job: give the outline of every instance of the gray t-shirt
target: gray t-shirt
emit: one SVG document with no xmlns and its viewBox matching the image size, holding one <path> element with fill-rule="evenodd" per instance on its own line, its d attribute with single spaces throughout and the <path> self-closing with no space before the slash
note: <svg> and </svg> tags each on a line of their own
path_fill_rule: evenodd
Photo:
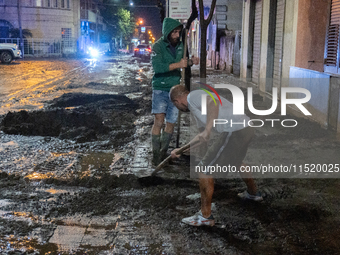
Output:
<svg viewBox="0 0 340 255">
<path fill-rule="evenodd" d="M 233 132 L 244 128 L 249 126 L 248 121 L 250 120 L 248 116 L 244 115 L 233 115 L 233 104 L 225 98 L 221 97 L 222 105 L 221 107 L 220 103 L 218 99 L 215 94 L 214 96 L 219 107 L 219 111 L 218 118 L 220 121 L 216 122 L 215 127 L 213 127 L 213 131 L 221 133 L 222 132 Z M 208 94 L 202 90 L 195 90 L 190 92 L 187 98 L 188 103 L 188 107 L 190 111 L 194 116 L 197 122 L 198 128 L 205 128 L 207 120 L 207 115 L 201 115 L 202 99 L 202 95 Z"/>
</svg>

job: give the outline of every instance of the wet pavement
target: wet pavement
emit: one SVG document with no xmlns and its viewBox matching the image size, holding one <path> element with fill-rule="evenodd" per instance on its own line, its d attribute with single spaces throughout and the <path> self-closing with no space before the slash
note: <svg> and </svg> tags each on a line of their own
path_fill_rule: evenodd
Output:
<svg viewBox="0 0 340 255">
<path fill-rule="evenodd" d="M 246 188 L 239 178 L 216 180 L 213 201 L 213 211 L 217 224 L 212 228 L 196 228 L 183 225 L 180 220 L 197 212 L 200 205 L 198 181 L 189 177 L 189 157 L 184 157 L 165 168 L 156 179 L 147 177 L 153 171 L 150 160 L 150 132 L 153 121 L 151 114 L 151 95 L 150 80 L 153 72 L 150 64 L 128 55 L 120 55 L 95 62 L 80 60 L 60 60 L 20 61 L 8 66 L 0 65 L 1 84 L 0 95 L 1 114 L 0 158 L 0 254 L 338 254 L 340 247 L 337 237 L 340 233 L 339 226 L 339 179 L 302 179 L 294 178 L 258 179 L 258 185 L 265 198 L 263 203 L 255 203 L 239 200 L 237 194 Z M 300 127 L 290 130 L 267 127 L 256 129 L 256 136 L 249 149 L 246 160 L 250 165 L 271 164 L 339 163 L 340 144 L 333 133 L 323 130 L 318 124 L 299 118 Z M 221 72 L 209 70 L 207 83 L 227 83 L 245 87 L 250 85 Z M 189 115 L 182 113 L 181 144 L 185 144 L 190 137 Z M 267 107 L 263 96 L 257 93 L 255 107 Z M 193 69 L 193 81 L 198 80 L 198 69 Z M 174 137 L 169 147 L 174 148 L 176 142 Z M 273 113 L 273 118 L 281 118 Z"/>
</svg>

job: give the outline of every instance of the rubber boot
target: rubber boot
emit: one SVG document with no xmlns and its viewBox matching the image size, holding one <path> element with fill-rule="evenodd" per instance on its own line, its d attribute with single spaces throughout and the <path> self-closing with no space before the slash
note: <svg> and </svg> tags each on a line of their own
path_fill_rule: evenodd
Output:
<svg viewBox="0 0 340 255">
<path fill-rule="evenodd" d="M 167 152 L 169 145 L 170 142 L 172 137 L 172 133 L 163 132 L 161 137 L 161 141 L 160 154 L 161 160 L 164 160 L 167 156 Z"/>
<path fill-rule="evenodd" d="M 155 167 L 156 166 L 161 162 L 160 152 L 161 142 L 160 144 L 160 139 L 161 135 L 152 135 L 152 152 L 153 154 L 152 163 Z"/>
</svg>

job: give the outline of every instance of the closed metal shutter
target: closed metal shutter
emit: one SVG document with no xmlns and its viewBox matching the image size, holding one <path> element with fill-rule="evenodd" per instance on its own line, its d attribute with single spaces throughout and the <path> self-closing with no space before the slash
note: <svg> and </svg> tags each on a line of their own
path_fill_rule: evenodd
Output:
<svg viewBox="0 0 340 255">
<path fill-rule="evenodd" d="M 338 72 L 338 68 L 339 66 L 338 62 L 339 40 L 340 15 L 340 0 L 332 0 L 331 10 L 330 23 L 328 28 L 327 39 L 327 47 L 326 49 L 327 51 L 325 63 L 326 66 L 325 71 Z M 328 67 L 332 67 L 334 68 L 327 69 L 327 65 Z"/>
<path fill-rule="evenodd" d="M 273 81 L 273 87 L 278 87 L 279 89 L 281 84 L 282 62 L 283 46 L 284 26 L 285 4 L 285 0 L 277 0 L 276 22 L 275 38 L 274 59 Z"/>
<path fill-rule="evenodd" d="M 252 74 L 252 82 L 256 83 L 257 84 L 258 83 L 260 59 L 261 36 L 262 15 L 262 0 L 257 0 L 255 6 L 255 12 L 254 33 L 253 53 Z"/>
</svg>

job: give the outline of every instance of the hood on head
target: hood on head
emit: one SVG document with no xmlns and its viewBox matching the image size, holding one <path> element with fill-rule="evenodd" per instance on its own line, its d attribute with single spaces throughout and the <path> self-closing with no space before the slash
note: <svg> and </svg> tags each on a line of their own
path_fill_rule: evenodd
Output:
<svg viewBox="0 0 340 255">
<path fill-rule="evenodd" d="M 167 41 L 168 41 L 168 37 L 171 32 L 171 31 L 180 26 L 182 26 L 182 24 L 178 21 L 174 19 L 170 18 L 165 18 L 163 22 L 162 32 L 164 40 Z"/>
</svg>

